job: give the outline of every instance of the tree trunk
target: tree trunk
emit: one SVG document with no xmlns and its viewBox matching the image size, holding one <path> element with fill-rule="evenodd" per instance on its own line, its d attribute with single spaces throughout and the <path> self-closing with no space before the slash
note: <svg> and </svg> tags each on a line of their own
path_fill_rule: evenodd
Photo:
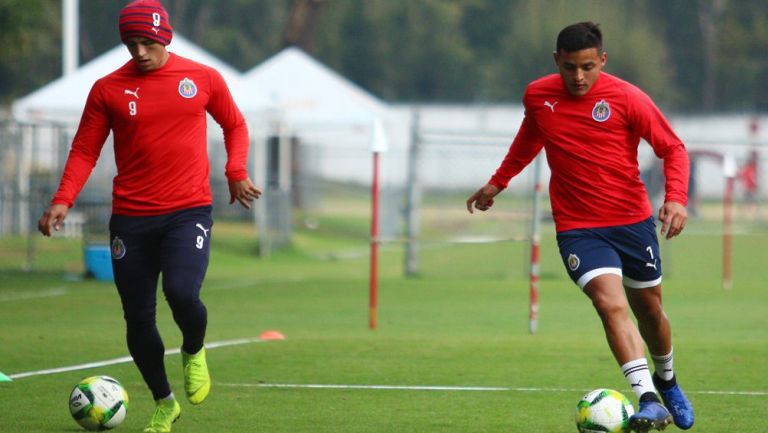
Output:
<svg viewBox="0 0 768 433">
<path fill-rule="evenodd" d="M 301 48 L 307 52 L 312 52 L 314 48 L 314 36 L 318 21 L 323 8 L 327 5 L 327 0 L 296 0 L 293 4 L 291 11 L 289 20 L 286 26 L 283 38 L 283 47 L 296 46 Z"/>
<path fill-rule="evenodd" d="M 704 59 L 704 78 L 702 92 L 702 98 L 703 110 L 707 111 L 711 111 L 716 107 L 719 102 L 717 87 L 717 65 L 719 42 L 719 24 L 725 9 L 726 0 L 701 0 L 699 4 L 699 19 L 702 36 Z"/>
</svg>

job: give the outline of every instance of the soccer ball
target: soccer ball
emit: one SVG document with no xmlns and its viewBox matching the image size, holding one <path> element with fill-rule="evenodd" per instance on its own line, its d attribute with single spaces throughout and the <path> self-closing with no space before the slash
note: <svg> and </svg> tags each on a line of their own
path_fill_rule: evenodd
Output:
<svg viewBox="0 0 768 433">
<path fill-rule="evenodd" d="M 92 376 L 82 380 L 75 386 L 70 395 L 69 402 L 70 412 L 77 423 L 87 430 L 93 431 L 113 429 L 125 420 L 129 400 L 127 393 L 118 381 L 108 376 Z"/>
<path fill-rule="evenodd" d="M 629 419 L 634 413 L 634 409 L 630 401 L 620 392 L 610 389 L 601 388 L 592 391 L 583 396 L 577 405 L 575 419 L 579 433 L 629 433 Z"/>
</svg>

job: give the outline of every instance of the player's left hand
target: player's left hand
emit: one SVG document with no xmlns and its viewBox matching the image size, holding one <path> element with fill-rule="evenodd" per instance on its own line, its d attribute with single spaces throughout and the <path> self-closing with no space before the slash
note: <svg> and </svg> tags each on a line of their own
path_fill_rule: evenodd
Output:
<svg viewBox="0 0 768 433">
<path fill-rule="evenodd" d="M 660 234 L 667 239 L 670 239 L 680 234 L 684 228 L 687 221 L 687 210 L 682 204 L 671 201 L 665 203 L 659 210 L 659 219 L 662 223 Z"/>
<path fill-rule="evenodd" d="M 486 184 L 469 197 L 466 202 L 467 209 L 471 215 L 473 213 L 473 207 L 481 211 L 485 211 L 491 208 L 494 203 L 494 197 L 501 192 L 499 188 L 491 184 Z"/>
<path fill-rule="evenodd" d="M 228 182 L 230 194 L 230 204 L 234 203 L 236 199 L 244 208 L 251 209 L 250 203 L 255 199 L 258 199 L 262 193 L 260 190 L 255 187 L 250 178 L 247 178 L 239 181 L 230 181 Z"/>
</svg>

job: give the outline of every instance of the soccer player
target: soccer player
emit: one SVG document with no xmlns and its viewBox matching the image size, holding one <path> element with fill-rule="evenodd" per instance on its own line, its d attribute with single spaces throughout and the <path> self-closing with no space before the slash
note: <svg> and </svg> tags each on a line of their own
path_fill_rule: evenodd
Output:
<svg viewBox="0 0 768 433">
<path fill-rule="evenodd" d="M 228 156 L 225 170 L 230 190 L 230 204 L 237 201 L 246 208 L 261 194 L 249 178 L 246 165 L 249 142 L 247 126 L 221 75 L 214 69 L 167 51 L 173 31 L 165 8 L 155 0 L 137 0 L 126 5 L 119 14 L 119 33 L 132 59 L 115 71 L 97 81 L 92 87 L 57 190 L 38 224 L 39 231 L 46 236 L 59 229 L 92 170 L 109 133 L 113 132 L 117 175 L 114 179 L 112 213 L 109 225 L 115 283 L 122 302 L 129 351 L 156 401 L 156 407 L 144 433 L 170 432 L 172 423 L 180 416 L 181 408 L 170 388 L 164 364 L 164 346 L 156 325 L 156 295 L 158 279 L 161 273 L 164 294 L 183 337 L 182 360 L 186 395 L 191 404 L 200 404 L 208 395 L 211 383 L 206 360 L 204 341 L 207 324 L 207 311 L 199 295 L 208 264 L 213 221 L 207 150 L 206 111 L 222 127 Z"/>
<path fill-rule="evenodd" d="M 755 149 L 750 151 L 747 161 L 739 170 L 736 177 L 742 182 L 744 189 L 744 204 L 747 215 L 753 217 L 757 216 L 758 206 L 758 185 L 759 187 L 758 177 L 759 155 L 757 150 Z"/>
<path fill-rule="evenodd" d="M 692 406 L 677 383 L 674 373 L 670 325 L 661 302 L 661 261 L 652 210 L 639 175 L 637 152 L 640 138 L 646 140 L 663 163 L 666 180 L 664 203 L 659 210 L 660 234 L 670 239 L 680 234 L 687 220 L 688 157 L 685 147 L 651 99 L 637 87 L 602 71 L 608 56 L 603 50 L 601 29 L 594 23 L 582 22 L 565 27 L 558 35 L 554 57 L 559 73 L 545 76 L 529 84 L 523 98 L 525 117 L 507 155 L 489 182 L 469 197 L 466 203 L 469 213 L 475 209 L 486 211 L 493 205 L 495 196 L 544 148 L 551 171 L 550 193 L 559 249 L 569 275 L 591 300 L 602 322 L 609 346 L 623 373 L 639 400 L 639 411 L 630 418 L 630 425 L 636 431 L 661 430 L 672 421 L 682 430 L 693 426 L 694 416 Z M 647 344 L 656 372 L 651 376 L 642 342 Z M 634 325 L 629 313 L 630 308 L 637 319 L 639 328 Z M 657 390 L 665 404 L 659 401 Z"/>
</svg>

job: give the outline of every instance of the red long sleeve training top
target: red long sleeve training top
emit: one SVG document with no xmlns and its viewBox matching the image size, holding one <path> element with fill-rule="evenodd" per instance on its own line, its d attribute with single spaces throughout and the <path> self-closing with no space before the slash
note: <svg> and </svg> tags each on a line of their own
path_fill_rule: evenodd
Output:
<svg viewBox="0 0 768 433">
<path fill-rule="evenodd" d="M 637 158 L 639 141 L 641 137 L 651 145 L 656 156 L 663 159 L 666 182 L 665 200 L 687 205 L 689 165 L 686 149 L 658 108 L 647 95 L 635 86 L 602 71 L 599 78 L 587 94 L 580 97 L 570 96 L 559 74 L 548 75 L 529 84 L 524 96 L 525 117 L 508 153 L 489 183 L 502 189 L 544 148 L 551 173 L 549 191 L 557 231 L 631 224 L 644 220 L 653 213 L 641 178 Z"/>
<path fill-rule="evenodd" d="M 209 176 L 209 162 L 207 152 L 206 112 L 210 113 L 223 130 L 228 157 L 225 169 L 227 180 L 236 181 L 247 178 L 246 162 L 249 145 L 247 126 L 222 77 L 215 69 L 170 53 L 166 65 L 149 72 L 140 72 L 132 59 L 117 70 L 98 80 L 91 89 L 58 189 L 51 204 L 64 204 L 71 207 L 94 167 L 110 130 L 114 132 L 114 145 L 117 174 L 113 181 L 113 213 L 132 216 L 157 215 L 212 203 Z"/>
</svg>

